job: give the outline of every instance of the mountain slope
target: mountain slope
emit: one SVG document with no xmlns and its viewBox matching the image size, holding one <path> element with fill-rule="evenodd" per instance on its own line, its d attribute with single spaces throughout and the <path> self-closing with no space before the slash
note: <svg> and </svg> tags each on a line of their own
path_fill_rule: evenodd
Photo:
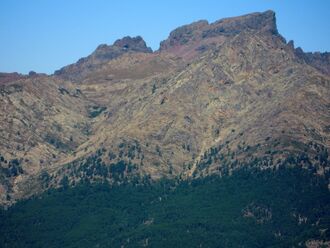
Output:
<svg viewBox="0 0 330 248">
<path fill-rule="evenodd" d="M 198 177 L 216 174 L 225 175 L 241 167 L 276 168 L 284 164 L 303 167 L 329 180 L 330 114 L 330 83 L 325 55 L 313 57 L 294 48 L 292 42 L 287 43 L 277 30 L 274 12 L 269 11 L 232 18 L 228 18 L 209 24 L 205 20 L 181 27 L 171 32 L 168 39 L 162 42 L 159 51 L 152 52 L 141 38 L 126 37 L 109 46 L 101 45 L 89 56 L 61 69 L 50 76 L 31 76 L 23 79 L 17 78 L 1 83 L 1 157 L 1 204 L 11 204 L 17 200 L 65 183 L 74 184 L 86 179 L 92 181 L 104 180 L 113 183 L 147 177 L 153 179 Z"/>
<path fill-rule="evenodd" d="M 20 202 L 6 211 L 0 211 L 0 247 L 147 247 L 294 247 L 328 247 L 330 243 L 329 220 L 330 209 L 329 194 L 326 181 L 322 178 L 316 178 L 309 172 L 296 168 L 286 169 L 284 167 L 277 170 L 253 171 L 236 170 L 231 176 L 219 177 L 207 177 L 202 179 L 185 181 L 163 180 L 154 183 L 136 184 L 127 183 L 111 187 L 107 184 L 80 184 L 75 187 L 66 187 L 46 192 L 38 197 Z"/>
</svg>

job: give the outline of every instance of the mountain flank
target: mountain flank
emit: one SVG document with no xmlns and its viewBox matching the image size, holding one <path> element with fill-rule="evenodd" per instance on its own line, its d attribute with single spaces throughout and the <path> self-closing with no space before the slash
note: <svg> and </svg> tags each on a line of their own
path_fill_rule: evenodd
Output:
<svg viewBox="0 0 330 248">
<path fill-rule="evenodd" d="M 92 54 L 58 70 L 52 75 L 32 73 L 28 76 L 15 73 L 0 75 L 0 134 L 0 201 L 2 205 L 10 205 L 21 199 L 26 198 L 52 188 L 59 188 L 66 180 L 70 186 L 86 180 L 93 182 L 102 180 L 113 184 L 145 178 L 156 181 L 164 178 L 185 180 L 213 175 L 224 176 L 242 168 L 276 169 L 284 165 L 297 166 L 313 172 L 315 176 L 328 178 L 329 173 L 330 119 L 330 106 L 329 53 L 304 53 L 301 48 L 295 48 L 292 41 L 288 42 L 278 33 L 274 11 L 268 11 L 231 18 L 226 18 L 212 23 L 202 20 L 178 28 L 171 32 L 168 38 L 160 43 L 160 50 L 152 51 L 141 37 L 125 37 L 116 41 L 112 45 L 100 44 Z"/>
</svg>

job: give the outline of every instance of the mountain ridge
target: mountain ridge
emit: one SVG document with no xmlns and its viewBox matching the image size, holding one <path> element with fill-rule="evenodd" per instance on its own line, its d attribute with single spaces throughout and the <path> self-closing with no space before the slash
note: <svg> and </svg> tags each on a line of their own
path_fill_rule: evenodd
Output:
<svg viewBox="0 0 330 248">
<path fill-rule="evenodd" d="M 116 41 L 111 45 L 101 45 L 90 55 L 57 71 L 52 75 L 8 76 L 0 86 L 1 122 L 0 182 L 1 204 L 6 205 L 53 187 L 59 187 L 65 178 L 72 185 L 84 180 L 105 180 L 115 184 L 126 178 L 131 181 L 136 177 L 149 177 L 155 180 L 162 178 L 189 178 L 215 174 L 220 176 L 241 167 L 275 168 L 288 163 L 311 169 L 318 175 L 327 177 L 329 172 L 330 123 L 329 102 L 330 85 L 328 55 L 304 53 L 282 37 L 277 31 L 275 13 L 270 11 L 231 18 L 225 18 L 210 24 L 204 20 L 175 29 L 161 45 L 158 51 L 153 52 L 141 37 L 125 37 Z"/>
</svg>

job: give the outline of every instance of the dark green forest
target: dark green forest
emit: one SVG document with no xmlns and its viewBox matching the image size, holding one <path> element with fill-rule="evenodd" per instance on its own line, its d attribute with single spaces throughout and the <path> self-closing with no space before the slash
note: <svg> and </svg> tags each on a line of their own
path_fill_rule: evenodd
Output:
<svg viewBox="0 0 330 248">
<path fill-rule="evenodd" d="M 233 175 L 224 177 L 210 176 L 202 179 L 186 180 L 165 180 L 154 182 L 146 179 L 141 183 L 123 183 L 119 185 L 109 185 L 105 183 L 91 184 L 87 182 L 79 184 L 74 187 L 66 187 L 50 190 L 34 198 L 19 202 L 7 210 L 1 210 L 0 221 L 0 247 L 127 247 L 304 247 L 305 242 L 312 239 L 323 240 L 330 240 L 330 196 L 326 180 L 300 168 L 282 168 L 275 170 L 237 170 Z"/>
</svg>

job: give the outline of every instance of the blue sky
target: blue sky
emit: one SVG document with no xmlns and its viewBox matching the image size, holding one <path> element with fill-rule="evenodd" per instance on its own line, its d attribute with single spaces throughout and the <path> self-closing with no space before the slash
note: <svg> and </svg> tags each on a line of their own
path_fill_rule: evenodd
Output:
<svg viewBox="0 0 330 248">
<path fill-rule="evenodd" d="M 315 0 L 311 1 L 303 0 L 232 0 L 228 1 L 212 0 L 180 0 L 153 1 L 143 0 L 107 0 L 16 0 L 0 0 L 0 72 L 16 72 L 27 73 L 31 70 L 47 73 L 51 73 L 63 66 L 72 63 L 89 54 L 101 43 L 111 44 L 117 39 L 127 35 L 135 36 L 141 35 L 152 49 L 158 49 L 160 41 L 165 39 L 171 30 L 179 26 L 201 19 L 205 19 L 211 22 L 223 18 L 271 9 L 276 12 L 278 28 L 280 33 L 288 40 L 294 40 L 296 46 L 300 46 L 306 51 L 330 51 L 330 0 Z"/>
</svg>

